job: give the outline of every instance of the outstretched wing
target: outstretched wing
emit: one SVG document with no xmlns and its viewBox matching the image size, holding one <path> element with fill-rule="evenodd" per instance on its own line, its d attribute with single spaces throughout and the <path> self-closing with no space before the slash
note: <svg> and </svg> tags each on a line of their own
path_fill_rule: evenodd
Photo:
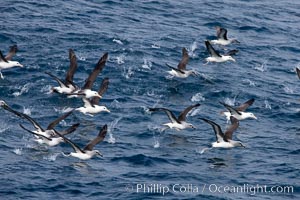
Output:
<svg viewBox="0 0 300 200">
<path fill-rule="evenodd" d="M 36 133 L 26 128 L 21 124 L 19 124 L 21 128 L 25 130 L 30 133 L 39 137 L 41 137 L 50 141 L 52 141 L 52 139 L 41 134 Z"/>
<path fill-rule="evenodd" d="M 108 88 L 109 82 L 109 78 L 104 78 L 98 91 L 98 93 L 100 96 L 104 96 L 103 95 L 106 91 Z M 91 104 L 94 105 L 98 105 L 100 100 L 100 97 L 93 97 L 91 101 Z"/>
<path fill-rule="evenodd" d="M 228 51 L 226 54 L 223 54 L 227 56 L 232 56 L 237 54 L 239 51 L 235 49 L 233 50 Z"/>
<path fill-rule="evenodd" d="M 224 140 L 227 141 L 232 139 L 232 135 L 235 130 L 239 127 L 239 121 L 235 118 L 232 116 L 230 118 L 231 124 L 228 128 L 224 134 Z"/>
<path fill-rule="evenodd" d="M 212 57 L 220 57 L 222 56 L 218 53 L 216 51 L 212 46 L 209 41 L 205 41 L 205 43 L 207 50 Z"/>
<path fill-rule="evenodd" d="M 298 68 L 296 68 L 296 70 L 299 80 L 300 78 L 300 69 Z"/>
<path fill-rule="evenodd" d="M 229 105 L 222 102 L 219 102 L 226 107 L 231 114 L 231 115 L 238 114 L 236 115 L 241 115 L 241 113 L 240 112 Z"/>
<path fill-rule="evenodd" d="M 74 110 L 71 111 L 66 113 L 50 123 L 47 128 L 47 130 L 51 130 L 52 129 L 60 122 L 70 115 L 73 111 Z"/>
<path fill-rule="evenodd" d="M 57 81 L 57 82 L 60 86 L 60 87 L 64 88 L 62 87 L 67 87 L 65 83 L 60 79 L 54 75 L 49 72 L 44 72 L 47 74 L 55 80 Z"/>
<path fill-rule="evenodd" d="M 242 104 L 238 107 L 237 106 L 236 110 L 242 112 L 240 111 L 244 111 L 250 106 L 254 103 L 255 99 L 253 98 L 249 100 Z"/>
<path fill-rule="evenodd" d="M 0 53 L 0 60 L 4 62 L 7 62 L 8 64 L 8 62 L 4 56 L 3 55 L 1 50 Z"/>
<path fill-rule="evenodd" d="M 188 64 L 189 58 L 188 52 L 186 48 L 183 48 L 182 51 L 182 58 L 177 67 L 179 70 L 186 70 L 186 65 Z"/>
<path fill-rule="evenodd" d="M 96 79 L 98 75 L 103 69 L 108 58 L 108 53 L 105 53 L 100 59 L 94 69 L 90 74 L 83 88 L 84 89 L 91 89 L 93 84 Z"/>
<path fill-rule="evenodd" d="M 13 45 L 12 47 L 11 45 L 9 52 L 5 57 L 6 60 L 12 60 L 12 57 L 15 56 L 18 50 L 17 45 Z"/>
<path fill-rule="evenodd" d="M 54 129 L 53 130 L 55 131 L 55 135 L 56 134 L 64 139 L 65 142 L 71 145 L 71 146 L 75 152 L 79 152 L 84 153 L 84 151 L 77 145 L 67 138 L 65 136 Z"/>
<path fill-rule="evenodd" d="M 92 151 L 95 145 L 104 140 L 105 137 L 107 133 L 107 125 L 104 125 L 102 129 L 100 131 L 97 137 L 88 143 L 84 149 L 83 149 L 84 151 L 89 150 L 87 151 Z"/>
<path fill-rule="evenodd" d="M 169 68 L 174 70 L 180 73 L 185 74 L 185 72 L 177 68 L 173 67 L 170 65 L 166 63 L 166 66 L 169 67 Z"/>
<path fill-rule="evenodd" d="M 173 113 L 169 110 L 165 108 L 149 108 L 149 111 L 154 112 L 159 111 L 163 111 L 165 112 L 172 123 L 180 123 L 180 122 Z"/>
<path fill-rule="evenodd" d="M 178 118 L 178 121 L 186 121 L 186 115 L 194 108 L 200 106 L 200 104 L 198 103 L 194 105 L 192 105 L 188 107 L 183 111 L 181 112 Z"/>
<path fill-rule="evenodd" d="M 63 131 L 61 131 L 62 136 L 63 135 L 66 135 L 71 133 L 75 131 L 78 127 L 80 124 L 81 123 L 78 123 L 74 124 L 70 127 L 67 129 Z"/>
<path fill-rule="evenodd" d="M 228 40 L 227 39 L 227 29 L 219 27 L 220 26 L 216 26 L 217 33 L 217 37 L 220 39 Z"/>
<path fill-rule="evenodd" d="M 203 118 L 198 118 L 200 119 L 211 125 L 213 127 L 217 142 L 223 142 L 224 140 L 224 135 L 220 126 L 214 122 L 210 120 Z"/>
<path fill-rule="evenodd" d="M 77 63 L 77 59 L 74 51 L 72 50 L 74 49 L 69 49 L 69 55 L 70 65 L 68 71 L 67 70 L 65 81 L 66 79 L 66 83 L 70 83 L 73 84 L 73 78 L 74 74 L 76 71 L 78 66 Z"/>
</svg>

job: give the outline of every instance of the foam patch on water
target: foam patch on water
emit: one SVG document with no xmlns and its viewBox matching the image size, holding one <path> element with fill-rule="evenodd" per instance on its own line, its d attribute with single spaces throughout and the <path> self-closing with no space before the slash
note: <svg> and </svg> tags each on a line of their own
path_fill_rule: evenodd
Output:
<svg viewBox="0 0 300 200">
<path fill-rule="evenodd" d="M 224 101 L 224 103 L 230 105 L 230 106 L 234 106 L 235 105 L 236 97 L 235 97 L 232 99 L 231 99 L 227 97 L 226 97 Z"/>
<path fill-rule="evenodd" d="M 267 69 L 267 64 L 268 60 L 265 61 L 259 66 L 254 67 L 254 69 L 261 72 L 265 72 Z"/>
<path fill-rule="evenodd" d="M 294 94 L 294 90 L 292 88 L 288 86 L 284 86 L 284 88 L 283 88 L 286 93 L 290 94 Z"/>
<path fill-rule="evenodd" d="M 194 102 L 205 101 L 205 97 L 200 93 L 196 93 L 196 94 L 192 96 L 191 101 Z"/>
<path fill-rule="evenodd" d="M 150 46 L 155 49 L 160 49 L 160 44 L 156 43 L 155 43 Z"/>
<path fill-rule="evenodd" d="M 43 86 L 40 90 L 41 93 L 47 94 L 47 95 L 52 93 L 51 88 L 53 87 L 50 85 L 45 85 L 47 86 Z"/>
<path fill-rule="evenodd" d="M 255 82 L 254 82 L 249 79 L 245 79 L 241 81 L 250 85 L 248 86 L 256 86 Z"/>
<path fill-rule="evenodd" d="M 154 143 L 153 147 L 155 148 L 159 148 L 160 147 L 160 143 L 157 139 L 156 137 Z"/>
<path fill-rule="evenodd" d="M 118 65 L 119 64 L 120 65 L 125 63 L 125 58 L 126 58 L 124 54 L 121 55 L 116 57 L 116 61 Z"/>
<path fill-rule="evenodd" d="M 124 66 L 123 71 L 123 72 L 122 76 L 126 78 L 126 79 L 130 79 L 134 74 L 133 66 L 132 68 L 130 65 L 130 68 L 129 66 L 127 70 Z"/>
<path fill-rule="evenodd" d="M 9 129 L 9 126 L 7 124 L 3 124 L 2 122 L 0 129 L 0 133 L 2 133 Z"/>
</svg>

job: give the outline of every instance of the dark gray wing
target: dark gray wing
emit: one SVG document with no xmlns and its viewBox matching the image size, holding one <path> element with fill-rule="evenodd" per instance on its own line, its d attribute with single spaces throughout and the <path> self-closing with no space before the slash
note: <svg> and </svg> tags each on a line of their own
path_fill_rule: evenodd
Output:
<svg viewBox="0 0 300 200">
<path fill-rule="evenodd" d="M 72 50 L 74 49 L 69 49 L 69 55 L 70 65 L 68 71 L 67 70 L 65 81 L 66 79 L 66 83 L 72 83 L 73 85 L 73 78 L 74 74 L 76 71 L 78 66 L 77 63 L 77 59 L 74 51 Z"/>
<path fill-rule="evenodd" d="M 91 89 L 93 84 L 96 79 L 98 75 L 103 69 L 107 60 L 108 56 L 108 53 L 105 53 L 100 59 L 97 64 L 93 71 L 92 71 L 87 79 L 85 84 L 83 88 L 84 89 Z"/>
<path fill-rule="evenodd" d="M 186 48 L 183 48 L 182 51 L 182 58 L 178 65 L 177 66 L 178 69 L 181 70 L 186 70 L 186 65 L 188 64 L 189 58 L 188 52 Z"/>
<path fill-rule="evenodd" d="M 6 60 L 12 60 L 12 57 L 15 56 L 18 50 L 17 45 L 13 45 L 12 47 L 11 45 L 9 52 L 5 57 Z"/>
<path fill-rule="evenodd" d="M 180 123 L 180 122 L 173 113 L 169 110 L 165 108 L 149 108 L 149 111 L 154 112 L 159 111 L 163 111 L 165 112 L 172 123 Z"/>
<path fill-rule="evenodd" d="M 212 46 L 209 41 L 205 41 L 205 43 L 207 50 L 212 57 L 221 57 L 221 55 L 215 51 L 215 50 Z"/>
<path fill-rule="evenodd" d="M 70 144 L 74 151 L 77 152 L 85 153 L 80 147 L 67 138 L 65 136 L 54 129 L 53 129 L 57 135 L 63 138 L 66 143 Z"/>
<path fill-rule="evenodd" d="M 241 115 L 241 113 L 240 112 L 229 105 L 222 102 L 219 102 L 223 105 L 224 105 L 231 114 L 232 115 L 236 114 Z"/>
<path fill-rule="evenodd" d="M 24 118 L 28 120 L 36 129 L 44 132 L 44 129 L 33 119 L 29 116 L 25 114 L 14 110 L 6 104 L 5 105 L 1 105 L 4 109 L 15 114 L 16 115 L 22 118 Z"/>
<path fill-rule="evenodd" d="M 0 60 L 4 62 L 8 62 L 5 58 L 2 53 L 2 51 L 0 51 Z"/>
<path fill-rule="evenodd" d="M 299 80 L 300 78 L 300 69 L 298 68 L 296 68 L 296 70 Z"/>
<path fill-rule="evenodd" d="M 103 141 L 107 133 L 107 125 L 104 125 L 100 131 L 97 137 L 88 143 L 83 150 L 86 151 L 92 151 L 95 145 L 96 145 L 100 142 Z"/>
<path fill-rule="evenodd" d="M 30 133 L 39 137 L 41 137 L 50 141 L 52 141 L 52 139 L 43 135 L 36 133 L 28 129 L 23 126 L 21 125 L 23 124 L 19 124 L 21 128 L 25 130 Z"/>
<path fill-rule="evenodd" d="M 235 130 L 239 127 L 239 121 L 235 118 L 232 116 L 230 118 L 231 124 L 228 128 L 224 134 L 224 139 L 225 141 L 232 140 L 232 135 Z"/>
<path fill-rule="evenodd" d="M 227 29 L 219 27 L 219 26 L 216 27 L 217 33 L 217 37 L 220 39 L 228 40 L 227 37 Z"/>
<path fill-rule="evenodd" d="M 237 54 L 239 51 L 235 49 L 233 50 L 228 51 L 226 54 L 223 54 L 227 56 L 232 56 Z"/>
<path fill-rule="evenodd" d="M 78 127 L 80 124 L 81 123 L 75 123 L 77 124 L 73 124 L 72 126 L 65 130 L 60 132 L 62 135 L 66 135 L 71 133 L 75 131 Z"/>
<path fill-rule="evenodd" d="M 242 104 L 238 107 L 237 106 L 236 110 L 242 112 L 240 111 L 244 111 L 250 106 L 254 103 L 255 99 L 253 98 L 249 100 Z"/>
<path fill-rule="evenodd" d="M 213 127 L 217 142 L 223 142 L 224 140 L 224 135 L 220 126 L 214 122 L 204 118 L 198 118 L 200 119 L 211 125 Z"/>
<path fill-rule="evenodd" d="M 104 96 L 103 95 L 106 91 L 108 88 L 109 82 L 109 78 L 104 78 L 98 91 L 98 93 L 100 96 Z M 93 97 L 90 103 L 93 105 L 98 105 L 100 100 L 100 97 Z"/>
<path fill-rule="evenodd" d="M 170 65 L 166 63 L 166 66 L 180 73 L 185 74 L 185 72 L 177 68 L 173 67 Z"/>
<path fill-rule="evenodd" d="M 61 87 L 68 87 L 63 81 L 54 75 L 49 72 L 44 72 L 47 74 L 55 80 L 57 81 L 57 82 L 60 86 Z"/>
<path fill-rule="evenodd" d="M 47 128 L 47 130 L 50 130 L 54 128 L 59 122 L 63 120 L 70 115 L 73 111 L 74 110 L 71 111 L 66 113 L 50 123 Z"/>
<path fill-rule="evenodd" d="M 182 111 L 178 117 L 178 121 L 182 122 L 180 121 L 186 121 L 186 116 L 188 113 L 189 112 L 194 108 L 200 106 L 200 104 L 198 103 L 194 105 L 192 105 L 188 107 L 183 111 Z"/>
</svg>

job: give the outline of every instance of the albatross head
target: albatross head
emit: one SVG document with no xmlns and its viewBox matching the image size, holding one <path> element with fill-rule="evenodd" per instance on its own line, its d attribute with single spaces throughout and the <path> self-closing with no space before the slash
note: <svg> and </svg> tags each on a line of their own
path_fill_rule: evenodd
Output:
<svg viewBox="0 0 300 200">
<path fill-rule="evenodd" d="M 0 106 L 7 106 L 7 104 L 4 100 L 0 100 Z"/>
<path fill-rule="evenodd" d="M 102 155 L 101 152 L 98 150 L 94 150 L 94 155 L 96 155 L 102 157 L 103 157 L 103 153 Z"/>
</svg>

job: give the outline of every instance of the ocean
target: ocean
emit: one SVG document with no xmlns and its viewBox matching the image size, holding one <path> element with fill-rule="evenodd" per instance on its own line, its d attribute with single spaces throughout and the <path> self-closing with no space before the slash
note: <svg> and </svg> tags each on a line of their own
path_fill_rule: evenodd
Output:
<svg viewBox="0 0 300 200">
<path fill-rule="evenodd" d="M 103 157 L 83 161 L 61 154 L 72 152 L 71 146 L 65 143 L 55 147 L 49 147 L 37 144 L 32 135 L 20 129 L 19 124 L 33 128 L 28 122 L 0 108 L 0 199 L 192 199 L 299 199 L 300 185 L 300 125 L 300 81 L 295 71 L 296 67 L 300 67 L 300 44 L 299 37 L 300 3 L 292 0 L 283 1 L 207 0 L 166 1 L 148 0 L 64 1 L 8 0 L 1 4 L 0 35 L 1 50 L 5 55 L 13 44 L 17 44 L 19 49 L 14 59 L 23 64 L 25 68 L 13 68 L 1 71 L 4 77 L 0 82 L 0 99 L 4 100 L 14 109 L 29 115 L 44 127 L 68 110 L 82 105 L 81 99 L 70 99 L 65 96 L 48 92 L 58 83 L 43 72 L 47 71 L 63 79 L 69 66 L 68 49 L 73 48 L 79 63 L 73 80 L 81 87 L 99 59 L 107 51 L 109 55 L 108 62 L 92 88 L 97 90 L 105 77 L 109 78 L 110 84 L 100 103 L 108 107 L 112 113 L 100 113 L 92 117 L 75 111 L 57 126 L 57 130 L 65 129 L 74 123 L 80 123 L 79 128 L 67 137 L 82 147 L 95 137 L 104 124 L 108 124 L 108 133 L 104 141 L 94 147 L 102 152 Z M 224 116 L 219 115 L 224 108 L 220 101 L 235 106 L 252 98 L 256 99 L 254 104 L 247 109 L 259 118 L 241 121 L 238 129 L 233 135 L 233 139 L 242 141 L 246 148 L 219 149 L 215 148 L 202 153 L 202 149 L 209 147 L 216 140 L 212 127 L 198 118 L 206 118 L 216 122 L 225 130 L 228 125 Z M 205 64 L 205 59 L 208 55 L 203 41 L 216 39 L 215 25 L 228 29 L 228 38 L 236 38 L 241 42 L 224 47 L 213 45 L 221 52 L 237 49 L 236 62 L 214 63 Z M 164 112 L 150 113 L 148 107 L 163 107 L 172 110 L 176 116 L 185 108 L 198 102 L 202 105 L 188 113 L 187 120 L 197 128 L 178 131 L 171 129 L 161 132 L 162 124 L 170 121 Z M 190 56 L 187 68 L 197 71 L 199 75 L 182 79 L 168 76 L 166 64 L 176 66 L 180 60 L 183 47 L 187 48 Z"/>
</svg>

